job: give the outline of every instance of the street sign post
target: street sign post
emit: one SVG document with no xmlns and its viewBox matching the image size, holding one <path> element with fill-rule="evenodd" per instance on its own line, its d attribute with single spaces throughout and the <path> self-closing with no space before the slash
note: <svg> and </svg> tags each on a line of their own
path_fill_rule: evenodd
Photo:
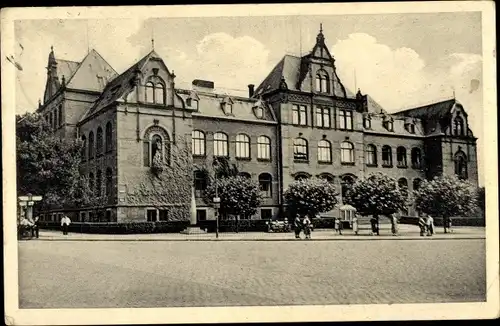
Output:
<svg viewBox="0 0 500 326">
<path fill-rule="evenodd" d="M 44 197 L 37 195 L 28 194 L 28 195 L 18 197 L 18 205 L 21 207 L 26 207 L 26 218 L 31 219 L 32 219 L 33 211 L 33 207 L 36 201 L 41 201 Z"/>
</svg>

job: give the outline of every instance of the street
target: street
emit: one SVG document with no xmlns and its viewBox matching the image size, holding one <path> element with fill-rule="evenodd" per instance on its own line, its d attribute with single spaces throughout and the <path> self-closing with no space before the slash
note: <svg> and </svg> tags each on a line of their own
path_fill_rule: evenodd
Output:
<svg viewBox="0 0 500 326">
<path fill-rule="evenodd" d="M 19 308 L 114 308 L 204 306 L 354 304 L 460 302 L 485 301 L 485 239 L 454 239 L 450 240 L 389 240 L 367 241 L 195 241 L 23 241 L 19 242 Z"/>
</svg>

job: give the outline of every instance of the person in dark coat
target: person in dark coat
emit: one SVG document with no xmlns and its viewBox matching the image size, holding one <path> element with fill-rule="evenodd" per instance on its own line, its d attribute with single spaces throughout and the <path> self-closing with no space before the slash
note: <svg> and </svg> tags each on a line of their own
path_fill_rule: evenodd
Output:
<svg viewBox="0 0 500 326">
<path fill-rule="evenodd" d="M 339 235 L 342 235 L 343 225 L 342 221 L 339 219 L 338 220 L 338 229 Z"/>
<path fill-rule="evenodd" d="M 420 216 L 419 221 L 418 219 L 418 224 L 420 228 L 420 236 L 424 236 L 426 234 L 426 230 L 427 222 L 424 216 Z"/>
<path fill-rule="evenodd" d="M 371 235 L 373 235 L 377 233 L 377 219 L 374 217 L 373 216 L 370 220 L 371 226 Z"/>
<path fill-rule="evenodd" d="M 32 237 L 33 237 L 39 238 L 39 216 L 36 216 L 34 219 L 32 229 Z"/>
<path fill-rule="evenodd" d="M 296 217 L 294 221 L 294 228 L 295 238 L 298 239 L 300 238 L 300 235 L 302 228 L 303 225 L 299 215 L 296 215 Z"/>
</svg>

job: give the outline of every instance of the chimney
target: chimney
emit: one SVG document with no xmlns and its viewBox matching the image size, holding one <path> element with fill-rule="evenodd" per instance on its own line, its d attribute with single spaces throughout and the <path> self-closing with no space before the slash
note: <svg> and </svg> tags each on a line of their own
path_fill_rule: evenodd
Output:
<svg viewBox="0 0 500 326">
<path fill-rule="evenodd" d="M 255 85 L 253 84 L 249 84 L 248 86 L 249 94 L 249 98 L 252 98 L 254 94 L 254 89 Z"/>
<path fill-rule="evenodd" d="M 213 92 L 214 90 L 214 82 L 210 81 L 196 79 L 192 81 L 192 86 L 193 90 L 196 90 L 208 92 Z"/>
</svg>

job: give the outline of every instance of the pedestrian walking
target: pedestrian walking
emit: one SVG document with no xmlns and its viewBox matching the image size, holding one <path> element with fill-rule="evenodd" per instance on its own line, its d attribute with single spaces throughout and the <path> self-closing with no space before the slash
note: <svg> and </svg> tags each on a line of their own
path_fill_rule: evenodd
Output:
<svg viewBox="0 0 500 326">
<path fill-rule="evenodd" d="M 355 214 L 352 221 L 352 228 L 355 235 L 358 235 L 358 228 L 359 230 L 358 221 L 358 214 Z"/>
<path fill-rule="evenodd" d="M 342 221 L 339 219 L 338 220 L 338 227 L 339 235 L 342 235 L 343 225 Z"/>
<path fill-rule="evenodd" d="M 311 239 L 311 233 L 312 223 L 308 216 L 306 215 L 303 221 L 304 229 L 305 238 L 307 239 Z"/>
<path fill-rule="evenodd" d="M 338 217 L 335 217 L 334 221 L 334 225 L 335 231 L 338 235 L 339 232 L 339 227 L 340 221 Z"/>
<path fill-rule="evenodd" d="M 64 215 L 62 219 L 61 220 L 61 225 L 63 232 L 64 235 L 67 235 L 68 233 L 69 226 L 71 223 L 71 221 L 69 217 L 65 215 Z"/>
<path fill-rule="evenodd" d="M 390 215 L 391 223 L 391 228 L 392 234 L 393 236 L 397 236 L 398 230 L 398 220 L 394 213 Z"/>
<path fill-rule="evenodd" d="M 444 233 L 451 233 L 452 231 L 451 226 L 452 228 L 452 222 L 450 217 L 444 217 L 443 219 Z"/>
<path fill-rule="evenodd" d="M 296 215 L 294 222 L 294 228 L 295 238 L 297 239 L 301 238 L 300 237 L 301 230 L 303 225 L 299 215 Z"/>
<path fill-rule="evenodd" d="M 36 216 L 34 219 L 32 229 L 32 237 L 33 237 L 39 238 L 39 216 Z"/>
<path fill-rule="evenodd" d="M 427 226 L 426 219 L 422 216 L 420 216 L 418 222 L 418 223 L 420 230 L 420 236 L 424 236 L 426 232 L 426 224 Z"/>
<path fill-rule="evenodd" d="M 427 227 L 427 236 L 432 236 L 434 232 L 434 220 L 431 215 L 427 215 L 426 225 Z"/>
<path fill-rule="evenodd" d="M 377 233 L 377 219 L 374 217 L 373 216 L 370 220 L 371 226 L 371 235 L 375 235 L 373 234 Z"/>
</svg>

